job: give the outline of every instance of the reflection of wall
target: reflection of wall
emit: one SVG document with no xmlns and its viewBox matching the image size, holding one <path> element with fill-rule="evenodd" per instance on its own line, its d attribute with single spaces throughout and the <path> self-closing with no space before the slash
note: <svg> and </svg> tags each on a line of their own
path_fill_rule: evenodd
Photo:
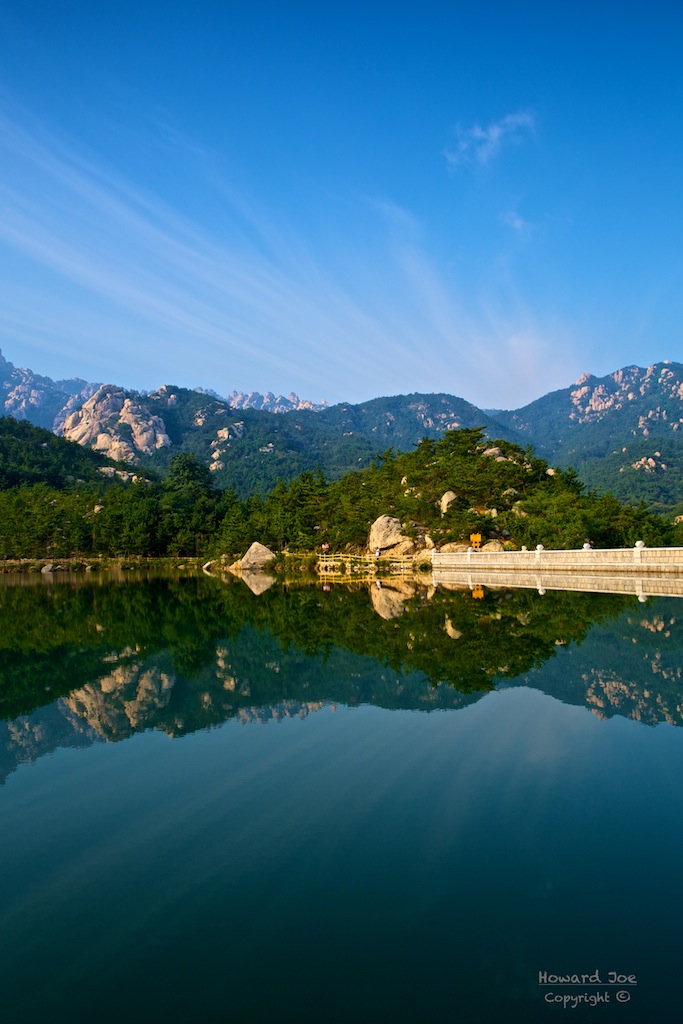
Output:
<svg viewBox="0 0 683 1024">
<path fill-rule="evenodd" d="M 495 570 L 487 571 L 474 565 L 466 570 L 449 567 L 434 570 L 433 579 L 435 584 L 450 589 L 471 589 L 476 585 L 494 588 L 533 589 L 542 594 L 550 590 L 593 593 L 634 595 L 643 600 L 649 597 L 683 597 L 683 573 L 679 576 L 672 574 L 665 576 L 650 575 L 644 576 L 636 574 L 622 575 L 615 573 L 608 575 L 568 573 L 564 572 L 515 570 L 511 571 Z"/>
</svg>

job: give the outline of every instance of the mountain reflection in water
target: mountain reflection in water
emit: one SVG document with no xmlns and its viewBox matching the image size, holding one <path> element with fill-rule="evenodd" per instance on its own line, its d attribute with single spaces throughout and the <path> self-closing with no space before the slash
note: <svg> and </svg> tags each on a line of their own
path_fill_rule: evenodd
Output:
<svg viewBox="0 0 683 1024">
<path fill-rule="evenodd" d="M 399 1024 L 495 1021 L 542 1024 L 552 1013 L 538 975 L 617 971 L 638 977 L 627 1004 L 599 1008 L 620 1023 L 679 1019 L 678 971 L 681 905 L 677 898 L 683 842 L 683 731 L 659 723 L 681 724 L 681 628 L 677 600 L 486 590 L 482 597 L 413 585 L 347 589 L 274 585 L 258 596 L 240 581 L 226 583 L 206 577 L 139 579 L 10 582 L 0 587 L 0 802 L 5 842 L 0 844 L 0 977 L 7 1021 L 130 1024 L 234 1021 L 244 1024 Z M 239 723 L 274 722 L 267 728 L 238 728 Z"/>
<path fill-rule="evenodd" d="M 631 597 L 488 590 L 480 601 L 468 594 L 406 584 L 394 588 L 277 586 L 255 596 L 242 584 L 195 577 L 0 586 L 0 655 L 3 667 L 0 705 L 0 775 L 3 779 L 20 762 L 32 761 L 56 748 L 119 740 L 151 728 L 176 737 L 235 719 L 244 723 L 305 716 L 330 703 L 426 710 L 462 708 L 502 685 L 531 686 L 569 704 L 585 706 L 602 718 L 618 714 L 649 724 L 683 724 L 682 678 L 683 630 L 676 602 L 657 598 L 644 605 Z"/>
</svg>

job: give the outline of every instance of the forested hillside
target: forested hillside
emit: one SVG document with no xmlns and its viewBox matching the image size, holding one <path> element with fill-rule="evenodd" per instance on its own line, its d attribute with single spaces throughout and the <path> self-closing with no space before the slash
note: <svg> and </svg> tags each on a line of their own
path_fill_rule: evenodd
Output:
<svg viewBox="0 0 683 1024">
<path fill-rule="evenodd" d="M 389 446 L 407 452 L 423 438 L 439 438 L 452 429 L 484 427 L 488 436 L 530 445 L 553 465 L 574 468 L 586 485 L 630 501 L 646 500 L 650 507 L 672 517 L 683 512 L 680 480 L 683 467 L 683 363 L 661 362 L 645 368 L 629 366 L 599 379 L 587 373 L 571 386 L 546 395 L 517 410 L 484 410 L 449 394 L 411 394 L 377 398 L 359 404 L 343 403 L 330 407 L 297 398 L 233 392 L 226 398 L 206 389 L 193 390 L 167 385 L 149 393 L 126 390 L 115 384 L 98 385 L 79 380 L 54 381 L 15 367 L 0 355 L 0 411 L 39 423 L 112 457 L 165 474 L 175 454 L 193 454 L 210 469 L 218 488 L 232 488 L 243 500 L 254 494 L 266 495 L 280 479 L 288 483 L 304 471 L 320 469 L 329 480 L 338 479 L 350 470 L 364 468 Z"/>
<path fill-rule="evenodd" d="M 10 417 L 0 417 L 0 491 L 22 485 L 43 484 L 61 491 L 85 483 L 101 487 L 118 472 L 129 478 L 133 476 L 128 467 L 105 457 L 96 452 L 65 440 L 46 429 L 35 426 L 26 420 L 20 421 Z"/>
<path fill-rule="evenodd" d="M 588 486 L 612 492 L 626 500 L 645 499 L 651 507 L 676 514 L 683 512 L 683 363 L 661 362 L 646 368 L 634 366 L 624 368 L 602 378 L 587 375 L 568 388 L 546 395 L 525 407 L 511 412 L 497 410 L 493 413 L 501 422 L 534 445 L 537 450 L 556 465 L 573 467 Z"/>
<path fill-rule="evenodd" d="M 328 479 L 338 479 L 350 471 L 365 468 L 389 446 L 408 451 L 424 437 L 440 437 L 447 429 L 483 427 L 492 435 L 514 439 L 516 435 L 467 402 L 447 395 L 413 395 L 376 399 L 360 405 L 341 404 L 318 412 L 303 409 L 277 414 L 252 408 L 234 410 L 218 396 L 168 385 L 144 396 L 108 385 L 98 390 L 82 407 L 65 418 L 64 436 L 132 463 L 165 473 L 175 454 L 193 454 L 210 469 L 216 487 L 233 489 L 243 499 L 255 494 L 266 495 L 279 480 L 289 482 L 304 471 L 320 469 Z"/>
<path fill-rule="evenodd" d="M 267 494 L 280 478 L 289 481 L 306 470 L 321 469 L 328 478 L 338 478 L 350 471 L 366 465 L 383 449 L 379 441 L 359 433 L 342 433 L 314 411 L 301 410 L 278 414 L 248 408 L 237 411 L 230 408 L 226 401 L 185 389 L 166 387 L 146 398 L 151 412 L 162 417 L 172 444 L 141 457 L 140 464 L 166 472 L 175 454 L 186 453 L 194 455 L 210 469 L 215 486 L 222 489 L 228 487 L 245 499 L 254 494 Z"/>
<path fill-rule="evenodd" d="M 448 430 L 483 427 L 488 436 L 516 441 L 521 440 L 521 435 L 512 427 L 497 421 L 494 417 L 461 398 L 441 393 L 430 394 L 412 393 L 405 395 L 378 398 L 358 404 L 341 403 L 319 412 L 318 417 L 328 427 L 345 437 L 353 434 L 374 439 L 383 452 L 389 446 L 397 450 L 409 451 L 424 438 L 439 438 Z"/>
<path fill-rule="evenodd" d="M 580 547 L 588 538 L 595 546 L 620 547 L 642 539 L 648 544 L 672 543 L 681 531 L 648 512 L 645 506 L 622 505 L 615 497 L 587 494 L 574 472 L 554 470 L 527 449 L 502 440 L 492 447 L 480 428 L 449 431 L 441 440 L 423 439 L 414 451 L 400 454 L 389 450 L 368 468 L 329 482 L 321 472 L 306 471 L 288 484 L 280 482 L 265 496 L 253 495 L 244 501 L 233 490 L 216 488 L 214 474 L 189 452 L 172 457 L 163 483 L 106 467 L 97 466 L 89 477 L 79 472 L 66 458 L 102 460 L 72 443 L 53 439 L 64 475 L 54 483 L 32 483 L 30 476 L 13 480 L 17 459 L 7 460 L 4 489 L 0 490 L 0 556 L 34 558 L 106 555 L 180 556 L 239 555 L 256 539 L 278 551 L 289 549 L 316 550 L 325 542 L 335 550 L 357 550 L 367 545 L 370 526 L 382 514 L 397 518 L 417 548 L 466 540 L 473 531 L 512 547 L 542 543 L 548 547 Z M 23 423 L 19 433 L 34 434 L 39 459 L 51 450 L 41 430 Z"/>
<path fill-rule="evenodd" d="M 224 521 L 218 537 L 226 550 L 238 550 L 251 537 L 280 548 L 288 546 L 311 548 L 324 541 L 337 548 L 366 545 L 371 524 L 381 515 L 396 517 L 403 525 L 405 534 L 424 544 L 426 534 L 435 545 L 468 540 L 470 532 L 480 532 L 484 538 L 500 540 L 511 546 L 581 547 L 586 540 L 599 547 L 629 546 L 641 539 L 650 544 L 672 543 L 680 531 L 649 512 L 644 504 L 626 505 L 610 495 L 597 495 L 587 492 L 574 472 L 553 469 L 527 449 L 500 439 L 493 447 L 479 428 L 451 431 L 439 440 L 424 439 L 413 452 L 395 453 L 390 450 L 367 469 L 328 484 L 321 475 L 305 473 L 290 485 L 279 484 L 266 499 L 244 507 L 244 514 Z"/>
</svg>

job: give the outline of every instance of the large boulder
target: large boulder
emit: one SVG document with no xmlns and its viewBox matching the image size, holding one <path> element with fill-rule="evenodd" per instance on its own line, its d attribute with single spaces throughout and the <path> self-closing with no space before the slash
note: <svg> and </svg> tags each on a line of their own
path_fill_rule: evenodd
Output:
<svg viewBox="0 0 683 1024">
<path fill-rule="evenodd" d="M 392 548 L 406 539 L 403 534 L 401 524 L 397 518 L 386 515 L 382 515 L 371 526 L 368 542 L 368 547 L 371 552 Z"/>
<path fill-rule="evenodd" d="M 440 500 L 440 511 L 443 516 L 452 503 L 457 500 L 457 494 L 451 490 L 447 490 L 442 496 Z"/>
<path fill-rule="evenodd" d="M 483 452 L 483 457 L 491 457 L 495 459 L 495 461 L 509 461 L 504 455 L 501 449 L 497 445 L 492 447 L 488 448 Z"/>
<path fill-rule="evenodd" d="M 416 545 L 410 538 L 405 538 L 392 548 L 391 549 L 390 553 L 392 557 L 405 557 L 414 555 L 416 551 Z"/>
<path fill-rule="evenodd" d="M 258 570 L 276 558 L 276 554 L 266 546 L 258 542 L 253 542 L 241 560 L 241 566 L 242 570 Z"/>
</svg>

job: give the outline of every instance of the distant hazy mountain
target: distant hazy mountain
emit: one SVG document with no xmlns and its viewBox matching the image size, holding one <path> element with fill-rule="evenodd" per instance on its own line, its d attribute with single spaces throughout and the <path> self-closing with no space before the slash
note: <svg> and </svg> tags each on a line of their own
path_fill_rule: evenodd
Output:
<svg viewBox="0 0 683 1024">
<path fill-rule="evenodd" d="M 52 429 L 57 425 L 67 412 L 81 404 L 100 386 L 78 378 L 55 381 L 48 377 L 41 376 L 28 369 L 17 368 L 4 358 L 0 349 L 0 415 L 12 416 L 17 419 L 26 419 L 36 425 Z"/>
<path fill-rule="evenodd" d="M 75 378 L 56 381 L 24 368 L 17 368 L 3 356 L 0 348 L 0 415 L 10 415 L 17 419 L 27 419 L 35 424 L 59 431 L 66 417 L 95 393 L 103 385 Z M 226 402 L 233 409 L 252 409 L 276 413 L 305 410 L 320 411 L 327 407 L 327 402 L 316 403 L 299 397 L 293 392 L 285 396 L 266 393 L 233 391 L 224 398 L 211 389 L 196 388 L 197 392 Z"/>
<path fill-rule="evenodd" d="M 326 400 L 319 404 L 300 399 L 295 393 L 291 392 L 285 397 L 281 395 L 275 396 L 271 391 L 263 395 L 257 392 L 244 393 L 233 391 L 226 396 L 230 407 L 237 409 L 253 409 L 277 413 L 306 410 L 321 411 L 327 407 Z M 214 397 L 220 397 L 213 392 Z"/>
<path fill-rule="evenodd" d="M 416 394 L 379 398 L 360 404 L 341 403 L 330 407 L 289 396 L 232 391 L 225 399 L 213 391 L 164 386 L 151 393 L 127 391 L 113 384 L 98 385 L 78 379 L 55 381 L 15 367 L 0 355 L 0 412 L 44 426 L 117 459 L 165 468 L 174 452 L 190 451 L 210 465 L 219 486 L 232 486 L 241 494 L 267 490 L 280 478 L 287 480 L 306 469 L 321 468 L 330 478 L 361 467 L 388 448 L 408 450 L 424 436 L 437 437 L 450 428 L 484 426 L 489 436 L 532 445 L 543 457 L 560 466 L 572 465 L 589 486 L 612 491 L 624 499 L 645 499 L 656 507 L 683 512 L 683 364 L 665 361 L 646 368 L 629 366 L 600 379 L 588 374 L 569 387 L 548 394 L 518 410 L 482 410 L 461 398 L 445 394 Z"/>
</svg>

